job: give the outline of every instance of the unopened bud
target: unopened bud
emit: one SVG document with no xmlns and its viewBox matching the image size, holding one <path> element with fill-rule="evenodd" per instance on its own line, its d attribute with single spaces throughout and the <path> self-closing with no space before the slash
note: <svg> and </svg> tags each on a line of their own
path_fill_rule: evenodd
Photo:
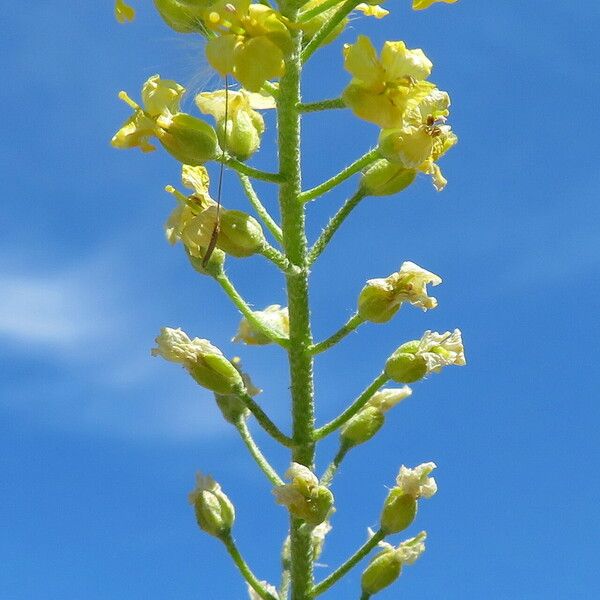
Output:
<svg viewBox="0 0 600 600">
<path fill-rule="evenodd" d="M 385 501 L 381 516 L 381 528 L 388 534 L 397 533 L 404 530 L 409 527 L 414 520 L 417 512 L 417 501 L 414 496 L 407 494 L 402 488 L 394 487 L 389 493 Z"/>
<path fill-rule="evenodd" d="M 414 180 L 416 176 L 416 171 L 412 169 L 407 169 L 400 165 L 392 163 L 384 159 L 379 159 L 363 172 L 363 176 L 361 180 L 361 188 L 365 191 L 367 195 L 376 196 L 384 196 L 396 194 L 410 185 Z"/>
<path fill-rule="evenodd" d="M 393 380 L 400 383 L 410 383 L 418 381 L 424 377 L 428 371 L 427 362 L 422 356 L 416 353 L 416 348 L 414 348 L 414 342 L 410 342 L 399 347 L 386 362 L 385 369 L 385 373 Z"/>
<path fill-rule="evenodd" d="M 218 143 L 215 131 L 209 124 L 197 118 L 185 113 L 177 113 L 173 115 L 164 114 L 158 117 L 156 121 L 158 126 L 157 135 L 162 145 L 174 158 L 187 165 L 197 166 L 217 157 L 218 151 Z"/>
<path fill-rule="evenodd" d="M 390 585 L 401 575 L 402 563 L 394 551 L 387 550 L 378 554 L 367 567 L 363 573 L 361 579 L 361 584 L 364 594 L 373 595 L 377 593 Z"/>
<path fill-rule="evenodd" d="M 202 2 L 186 0 L 154 0 L 154 4 L 157 10 L 166 23 L 174 30 L 181 33 L 189 33 L 203 31 L 202 17 L 209 3 L 210 2 Z"/>
<path fill-rule="evenodd" d="M 355 446 L 363 443 L 371 439 L 379 430 L 383 426 L 385 419 L 384 413 L 376 407 L 372 406 L 366 406 L 349 420 L 342 428 L 340 432 L 341 439 L 343 444 L 349 447 Z"/>
<path fill-rule="evenodd" d="M 218 484 L 209 476 L 204 476 L 199 472 L 196 477 L 197 483 L 196 487 L 189 495 L 189 502 L 194 508 L 198 524 L 202 530 L 216 537 L 221 537 L 229 532 L 233 524 L 235 517 L 235 511 L 234 506 Z"/>
</svg>

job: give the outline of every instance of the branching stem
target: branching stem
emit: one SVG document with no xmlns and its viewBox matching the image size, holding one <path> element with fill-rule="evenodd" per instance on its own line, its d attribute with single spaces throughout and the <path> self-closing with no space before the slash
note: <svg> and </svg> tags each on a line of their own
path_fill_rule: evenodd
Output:
<svg viewBox="0 0 600 600">
<path fill-rule="evenodd" d="M 342 442 L 334 458 L 325 471 L 322 477 L 321 476 L 320 484 L 326 486 L 330 485 L 341 463 L 350 449 L 352 447 Z"/>
<path fill-rule="evenodd" d="M 312 188 L 301 193 L 300 197 L 303 202 L 308 202 L 324 194 L 340 184 L 353 175 L 357 173 L 377 160 L 379 156 L 379 149 L 372 149 L 330 179 Z"/>
<path fill-rule="evenodd" d="M 243 188 L 246 195 L 251 204 L 266 226 L 271 232 L 277 241 L 280 243 L 282 242 L 282 234 L 281 229 L 274 220 L 260 200 L 255 190 L 249 177 L 238 171 L 238 175 Z"/>
<path fill-rule="evenodd" d="M 344 221 L 359 203 L 364 199 L 366 195 L 364 191 L 359 189 L 354 195 L 350 197 L 338 211 L 330 220 L 310 250 L 308 262 L 312 265 L 318 257 L 325 249 L 334 235 L 340 227 Z"/>
<path fill-rule="evenodd" d="M 315 440 L 322 439 L 339 428 L 343 425 L 363 408 L 369 400 L 390 378 L 382 372 L 360 395 L 352 404 L 351 406 L 344 411 L 337 417 L 325 425 L 315 430 L 314 437 Z"/>
<path fill-rule="evenodd" d="M 239 293 L 233 284 L 224 272 L 214 277 L 221 286 L 227 295 L 253 328 L 284 348 L 288 346 L 288 339 L 284 337 L 278 332 L 270 328 L 257 318 L 255 314 L 247 303 Z"/>
<path fill-rule="evenodd" d="M 279 183 L 283 180 L 280 174 L 263 171 L 250 166 L 230 156 L 226 156 L 224 160 L 226 165 L 242 174 L 261 180 L 273 183 Z"/>
<path fill-rule="evenodd" d="M 376 547 L 378 543 L 385 538 L 385 533 L 381 530 L 379 530 L 345 562 L 326 578 L 312 589 L 314 597 L 318 596 L 327 590 L 347 573 Z"/>
<path fill-rule="evenodd" d="M 242 416 L 236 421 L 235 425 L 244 443 L 257 464 L 272 484 L 276 486 L 283 485 L 284 483 L 265 457 L 256 443 L 250 432 L 245 418 Z"/>
<path fill-rule="evenodd" d="M 230 532 L 220 538 L 241 574 L 253 590 L 264 600 L 279 600 L 268 592 L 252 572 L 240 553 Z"/>
<path fill-rule="evenodd" d="M 302 113 L 315 112 L 333 109 L 342 109 L 347 108 L 342 98 L 336 98 L 334 99 L 329 99 L 308 103 L 300 103 L 298 108 Z"/>
<path fill-rule="evenodd" d="M 311 350 L 314 355 L 324 352 L 336 344 L 352 332 L 356 330 L 365 320 L 356 312 L 339 330 L 328 338 L 312 346 Z"/>
</svg>

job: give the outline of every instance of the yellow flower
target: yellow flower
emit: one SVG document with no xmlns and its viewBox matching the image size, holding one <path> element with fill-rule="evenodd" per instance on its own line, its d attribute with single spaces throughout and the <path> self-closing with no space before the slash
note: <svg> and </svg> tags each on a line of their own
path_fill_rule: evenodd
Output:
<svg viewBox="0 0 600 600">
<path fill-rule="evenodd" d="M 118 22 L 122 24 L 132 21 L 135 17 L 135 9 L 124 2 L 124 0 L 116 0 L 115 2 L 114 11 L 115 17 Z"/>
<path fill-rule="evenodd" d="M 219 90 L 214 92 L 203 92 L 196 96 L 196 103 L 201 112 L 212 115 L 216 121 L 216 129 L 219 141 L 223 148 L 240 160 L 246 160 L 260 147 L 260 138 L 265 128 L 264 119 L 255 109 L 264 109 L 275 108 L 275 100 L 270 96 L 266 96 L 256 93 L 251 93 L 244 90 L 232 91 Z M 227 123 L 224 122 L 227 112 Z"/>
<path fill-rule="evenodd" d="M 413 0 L 413 6 L 412 6 L 414 10 L 422 10 L 427 8 L 434 3 L 438 2 L 453 3 L 457 2 L 457 0 Z"/>
<path fill-rule="evenodd" d="M 436 86 L 424 80 L 430 75 L 433 65 L 420 49 L 409 50 L 402 41 L 386 42 L 379 58 L 369 38 L 365 36 L 359 36 L 356 43 L 344 46 L 345 68 L 354 76 L 343 94 L 344 101 L 358 116 L 383 128 L 391 128 L 401 126 L 403 117 L 410 101 L 415 101 L 426 96 Z"/>
<path fill-rule="evenodd" d="M 209 62 L 221 75 L 231 74 L 248 90 L 258 92 L 266 80 L 284 75 L 284 58 L 292 50 L 291 35 L 281 15 L 273 9 L 261 4 L 251 4 L 249 0 L 219 0 L 206 11 L 205 23 L 207 28 L 219 34 L 207 42 L 206 55 Z"/>
<path fill-rule="evenodd" d="M 458 138 L 445 123 L 446 117 L 449 113 L 450 99 L 447 93 L 435 89 L 427 96 L 417 101 L 410 101 L 404 116 L 404 122 L 402 127 L 382 130 L 379 140 L 379 148 L 383 156 L 391 162 L 400 164 L 404 168 L 418 170 L 432 176 L 434 187 L 439 191 L 443 190 L 447 182 L 436 162 L 440 158 L 452 147 L 457 143 Z"/>
<path fill-rule="evenodd" d="M 183 87 L 174 81 L 161 79 L 159 75 L 152 75 L 144 84 L 141 92 L 143 108 L 136 103 L 124 92 L 120 92 L 119 97 L 133 109 L 134 113 L 123 125 L 112 138 L 111 142 L 114 147 L 124 149 L 138 147 L 144 152 L 154 151 L 155 147 L 149 143 L 149 138 L 156 135 L 157 127 L 155 119 L 164 113 L 176 113 L 179 109 L 179 104 L 185 91 Z"/>
</svg>

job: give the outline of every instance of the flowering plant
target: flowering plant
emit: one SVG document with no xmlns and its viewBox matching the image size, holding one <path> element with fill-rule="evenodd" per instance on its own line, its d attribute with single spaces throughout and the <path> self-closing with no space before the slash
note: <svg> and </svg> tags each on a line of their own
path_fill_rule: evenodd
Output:
<svg viewBox="0 0 600 600">
<path fill-rule="evenodd" d="M 159 144 L 182 165 L 183 192 L 167 185 L 176 205 L 165 226 L 168 242 L 182 245 L 193 269 L 217 282 L 243 317 L 234 340 L 249 345 L 278 344 L 289 358 L 292 431 L 284 434 L 254 399 L 260 393 L 236 359 L 229 359 L 210 341 L 190 336 L 179 328 L 163 328 L 151 353 L 181 365 L 200 386 L 212 391 L 224 418 L 235 426 L 253 458 L 273 486 L 275 501 L 290 513 L 290 527 L 282 553 L 283 574 L 279 589 L 255 576 L 241 554 L 232 535 L 236 517 L 234 505 L 213 477 L 198 474 L 196 487 L 189 496 L 199 527 L 222 542 L 248 585 L 249 597 L 267 600 L 311 600 L 323 594 L 375 548 L 381 548 L 363 572 L 361 598 L 366 600 L 394 582 L 404 566 L 414 563 L 425 549 L 425 531 L 395 546 L 384 539 L 407 529 L 415 521 L 419 503 L 437 493 L 433 461 L 410 468 L 403 466 L 384 500 L 377 531 L 371 531 L 365 544 L 320 582 L 314 580 L 314 564 L 322 550 L 336 502 L 330 486 L 340 464 L 351 449 L 372 439 L 383 426 L 386 413 L 413 393 L 409 386 L 448 366 L 466 364 L 460 330 L 442 333 L 426 331 L 420 339 L 402 343 L 382 365 L 382 370 L 343 412 L 328 423 L 316 427 L 312 369 L 315 359 L 364 323 L 388 323 L 404 304 L 430 311 L 438 305 L 427 287 L 442 284 L 442 278 L 408 260 L 396 273 L 367 281 L 358 295 L 356 313 L 328 339 L 313 341 L 308 299 L 310 269 L 353 209 L 367 197 L 393 195 L 409 187 L 419 173 L 430 174 L 437 192 L 447 185 L 438 162 L 458 141 L 447 122 L 451 98 L 429 80 L 433 65 L 421 49 L 409 49 L 403 41 L 387 41 L 379 52 L 364 34 L 343 48 L 343 65 L 351 77 L 339 98 L 306 103 L 301 100 L 302 67 L 321 46 L 332 42 L 344 30 L 353 11 L 380 19 L 389 13 L 373 0 L 279 0 L 277 7 L 269 0 L 154 0 L 154 5 L 166 24 L 177 32 L 204 36 L 207 61 L 226 80 L 224 89 L 197 94 L 196 106 L 208 119 L 183 112 L 180 105 L 185 89 L 179 83 L 153 75 L 142 86 L 140 104 L 121 91 L 119 95 L 134 111 L 112 138 L 114 147 L 154 151 Z M 301 116 L 306 113 L 344 108 L 381 128 L 376 146 L 339 173 L 311 189 L 303 189 L 300 162 Z M 258 254 L 272 262 L 285 276 L 288 303 L 255 310 L 238 292 L 225 270 L 226 261 Z M 305 232 L 305 206 L 355 175 L 359 175 L 357 188 L 310 247 Z M 212 162 L 236 172 L 255 215 L 221 206 L 220 189 L 216 200 L 209 195 L 210 178 L 204 164 Z M 247 163 L 259 149 L 265 128 L 263 110 L 277 110 L 278 167 L 270 173 Z M 252 417 L 290 453 L 290 467 L 282 479 L 252 438 L 246 421 Z M 317 442 L 338 431 L 339 450 L 321 477 L 314 472 Z M 254 188 L 253 179 L 277 185 L 281 223 L 269 214 Z M 134 19 L 135 10 L 122 0 L 116 0 L 115 14 L 120 23 Z M 437 0 L 413 0 L 414 10 L 426 9 Z M 384 387 L 391 381 L 403 387 Z"/>
</svg>

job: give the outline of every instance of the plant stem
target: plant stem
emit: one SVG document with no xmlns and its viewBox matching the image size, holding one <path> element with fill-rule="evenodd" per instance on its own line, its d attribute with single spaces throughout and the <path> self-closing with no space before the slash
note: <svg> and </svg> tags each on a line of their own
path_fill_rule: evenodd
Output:
<svg viewBox="0 0 600 600">
<path fill-rule="evenodd" d="M 290 263 L 290 261 L 279 251 L 265 241 L 265 243 L 259 253 L 272 262 L 285 273 L 292 273 L 297 272 L 298 268 Z"/>
<path fill-rule="evenodd" d="M 336 98 L 334 99 L 329 99 L 308 103 L 300 103 L 298 108 L 302 113 L 321 111 L 331 109 L 342 109 L 347 108 L 342 98 Z"/>
<path fill-rule="evenodd" d="M 302 32 L 298 29 L 291 29 L 293 49 L 286 59 L 285 72 L 280 81 L 278 101 L 278 138 L 280 173 L 283 179 L 280 188 L 279 197 L 282 220 L 283 244 L 286 256 L 291 263 L 299 267 L 298 273 L 286 275 L 289 316 L 289 352 L 290 386 L 292 401 L 293 438 L 294 446 L 292 456 L 294 461 L 312 468 L 314 461 L 314 441 L 313 359 L 310 350 L 312 343 L 308 291 L 307 243 L 305 231 L 305 208 L 299 198 L 301 190 L 300 127 L 300 114 L 297 108 L 300 102 L 301 48 Z M 313 564 L 311 538 L 310 534 L 301 529 L 302 520 L 291 517 L 291 600 L 309 600 L 313 581 Z M 293 0 L 283 2 L 281 10 L 284 16 L 296 23 L 298 10 Z"/>
<path fill-rule="evenodd" d="M 350 197 L 338 211 L 329 221 L 327 225 L 311 249 L 309 255 L 308 263 L 312 265 L 317 258 L 325 249 L 333 236 L 352 211 L 361 201 L 367 195 L 364 191 L 359 189 L 354 195 Z"/>
<path fill-rule="evenodd" d="M 256 593 L 264 600 L 278 600 L 265 589 L 261 583 L 252 572 L 240 553 L 230 532 L 229 532 L 220 538 L 234 562 L 243 577 Z"/>
<path fill-rule="evenodd" d="M 301 193 L 300 197 L 302 202 L 308 202 L 320 196 L 329 191 L 347 179 L 375 161 L 379 156 L 378 149 L 372 149 L 340 172 L 328 180 L 312 188 Z"/>
<path fill-rule="evenodd" d="M 365 320 L 356 312 L 339 330 L 328 338 L 312 346 L 311 350 L 314 355 L 324 352 L 333 346 L 360 326 Z"/>
<path fill-rule="evenodd" d="M 366 542 L 362 547 L 336 570 L 321 582 L 313 588 L 313 593 L 316 597 L 328 589 L 340 579 L 377 546 L 377 544 L 385 538 L 385 534 L 381 529 L 375 533 L 373 537 Z"/>
<path fill-rule="evenodd" d="M 267 326 L 257 318 L 255 314 L 250 307 L 238 292 L 232 283 L 224 272 L 214 277 L 232 301 L 248 322 L 253 328 L 284 348 L 288 346 L 288 339 L 284 337 L 278 332 Z"/>
<path fill-rule="evenodd" d="M 260 200 L 248 176 L 238 172 L 239 178 L 245 193 L 256 212 L 261 218 L 266 226 L 271 232 L 277 241 L 280 243 L 282 242 L 282 233 L 280 228 L 264 206 Z"/>
<path fill-rule="evenodd" d="M 279 429 L 262 409 L 244 389 L 239 389 L 236 393 L 249 411 L 253 414 L 257 421 L 269 435 L 286 447 L 292 447 L 293 443 L 293 440 L 284 434 Z"/>
<path fill-rule="evenodd" d="M 349 13 L 353 11 L 360 2 L 360 0 L 347 0 L 326 22 L 317 32 L 306 46 L 302 52 L 302 62 L 306 62 L 310 56 L 314 53 L 334 29 L 347 17 Z"/>
<path fill-rule="evenodd" d="M 283 481 L 264 456 L 254 440 L 250 432 L 245 418 L 242 416 L 236 421 L 235 425 L 244 443 L 257 464 L 271 482 L 276 486 L 283 485 Z"/>
<path fill-rule="evenodd" d="M 337 417 L 325 425 L 315 431 L 314 436 L 315 441 L 323 438 L 339 428 L 363 408 L 369 400 L 390 378 L 382 372 L 360 395 L 352 404 L 351 406 L 344 411 Z"/>
<path fill-rule="evenodd" d="M 298 22 L 303 23 L 307 22 L 314 17 L 331 8 L 339 4 L 339 0 L 326 0 L 314 8 L 305 11 L 301 11 L 299 15 Z"/>
<path fill-rule="evenodd" d="M 261 180 L 273 183 L 279 183 L 282 179 L 280 174 L 267 172 L 254 168 L 230 156 L 226 156 L 224 160 L 225 164 L 240 173 Z"/>
<path fill-rule="evenodd" d="M 371 594 L 370 594 L 366 592 L 362 592 L 360 600 L 368 600 L 372 597 Z"/>
<path fill-rule="evenodd" d="M 334 458 L 330 464 L 327 468 L 320 480 L 320 484 L 325 486 L 329 486 L 341 463 L 350 449 L 352 447 L 342 442 L 339 449 Z"/>
</svg>

